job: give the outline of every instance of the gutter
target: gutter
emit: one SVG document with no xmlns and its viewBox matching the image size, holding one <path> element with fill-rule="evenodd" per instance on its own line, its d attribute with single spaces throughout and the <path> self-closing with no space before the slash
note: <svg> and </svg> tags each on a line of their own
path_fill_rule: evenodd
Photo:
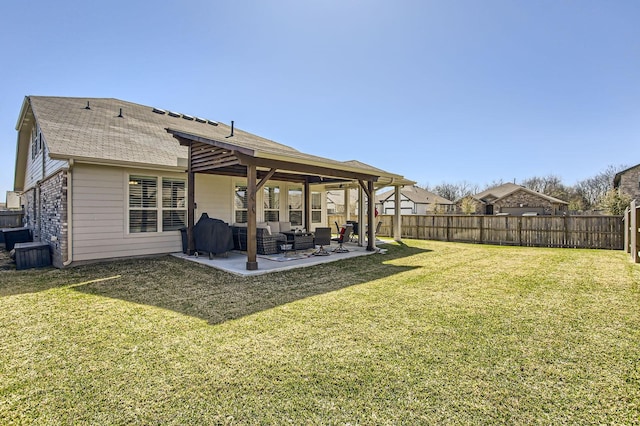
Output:
<svg viewBox="0 0 640 426">
<path fill-rule="evenodd" d="M 68 162 L 67 173 L 67 260 L 63 262 L 63 267 L 65 267 L 72 263 L 73 259 L 73 231 L 72 220 L 73 216 L 72 205 L 72 193 L 73 195 L 72 186 L 73 178 L 72 171 L 74 164 L 74 160 L 69 158 Z"/>
</svg>

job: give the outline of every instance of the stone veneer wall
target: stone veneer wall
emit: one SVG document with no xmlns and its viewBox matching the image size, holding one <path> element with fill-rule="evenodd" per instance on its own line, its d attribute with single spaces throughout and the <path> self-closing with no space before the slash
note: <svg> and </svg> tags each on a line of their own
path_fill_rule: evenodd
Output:
<svg viewBox="0 0 640 426">
<path fill-rule="evenodd" d="M 632 199 L 640 200 L 640 165 L 630 169 L 621 175 L 619 187 L 619 194 L 628 196 Z"/>
<path fill-rule="evenodd" d="M 554 206 L 551 202 L 545 199 L 524 191 L 519 190 L 503 199 L 501 199 L 494 203 L 494 214 L 500 212 L 503 207 L 518 207 L 522 204 L 523 207 L 536 208 L 544 207 L 544 214 L 556 214 Z"/>
<path fill-rule="evenodd" d="M 60 171 L 40 183 L 40 186 L 26 191 L 20 198 L 24 207 L 24 224 L 32 230 L 34 241 L 46 242 L 51 246 L 52 262 L 55 267 L 61 268 L 67 259 L 68 231 L 67 202 L 67 171 Z"/>
</svg>

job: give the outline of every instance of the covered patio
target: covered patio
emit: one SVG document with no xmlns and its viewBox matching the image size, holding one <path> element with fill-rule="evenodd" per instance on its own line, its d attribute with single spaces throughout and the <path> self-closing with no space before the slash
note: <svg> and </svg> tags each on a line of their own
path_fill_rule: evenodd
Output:
<svg viewBox="0 0 640 426">
<path fill-rule="evenodd" d="M 196 200 L 195 174 L 211 174 L 246 178 L 247 186 L 247 244 L 245 268 L 248 272 L 258 270 L 258 261 L 256 237 L 257 221 L 257 193 L 268 181 L 272 180 L 300 183 L 303 188 L 303 227 L 311 231 L 311 186 L 318 185 L 323 187 L 331 186 L 358 187 L 360 195 L 359 223 L 375 224 L 375 190 L 382 187 L 395 187 L 396 203 L 400 203 L 400 187 L 414 183 L 399 175 L 387 172 L 357 161 L 344 162 L 306 154 L 284 145 L 274 143 L 266 144 L 259 140 L 252 139 L 251 135 L 243 132 L 235 135 L 232 121 L 231 133 L 222 141 L 169 128 L 165 129 L 182 145 L 188 147 L 187 170 L 187 255 L 191 257 L 194 253 L 193 229 L 194 225 Z M 358 252 L 362 251 L 372 253 L 376 251 L 374 226 L 368 226 L 366 234 L 359 232 Z M 393 238 L 397 241 L 401 240 L 399 211 L 397 211 L 396 226 L 393 230 Z M 260 263 L 266 267 L 270 267 L 268 259 Z M 362 248 L 366 240 L 366 247 Z"/>
</svg>

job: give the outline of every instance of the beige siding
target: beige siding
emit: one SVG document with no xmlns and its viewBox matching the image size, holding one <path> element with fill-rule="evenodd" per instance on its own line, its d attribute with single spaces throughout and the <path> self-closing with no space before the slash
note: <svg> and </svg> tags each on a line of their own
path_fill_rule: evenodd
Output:
<svg viewBox="0 0 640 426">
<path fill-rule="evenodd" d="M 64 160 L 54 160 L 49 157 L 49 149 L 46 143 L 46 139 L 43 138 L 43 142 L 45 159 L 45 175 L 50 176 L 60 170 L 68 166 L 68 162 Z"/>
<path fill-rule="evenodd" d="M 27 158 L 27 164 L 26 169 L 24 190 L 30 189 L 35 186 L 37 181 L 43 179 L 43 155 L 42 151 L 34 156 L 32 152 L 32 147 L 31 138 L 29 138 L 29 144 Z"/>
<path fill-rule="evenodd" d="M 31 140 L 29 141 L 24 189 L 26 190 L 35 186 L 39 180 L 51 176 L 58 171 L 68 166 L 68 162 L 61 160 L 52 160 L 49 156 L 49 151 L 45 140 L 41 135 L 43 148 L 38 150 L 36 155 L 32 157 L 32 147 Z"/>
<path fill-rule="evenodd" d="M 127 233 L 127 186 L 129 174 L 158 175 L 144 170 L 130 170 L 112 167 L 77 165 L 73 169 L 73 199 L 73 260 L 78 261 L 155 254 L 181 251 L 180 231 L 132 234 Z M 160 176 L 186 178 L 185 174 L 164 173 Z"/>
<path fill-rule="evenodd" d="M 197 204 L 197 208 L 195 214 L 196 223 L 202 213 L 207 213 L 210 218 L 214 218 L 222 220 L 230 224 L 234 222 L 234 214 L 232 202 L 233 198 L 233 186 L 234 182 L 231 177 L 202 174 L 196 174 L 195 199 Z"/>
<path fill-rule="evenodd" d="M 155 173 L 148 170 L 138 170 L 113 167 L 76 164 L 72 171 L 73 187 L 72 201 L 73 251 L 73 261 L 80 261 L 175 252 L 181 251 L 181 236 L 179 231 L 128 234 L 128 208 L 127 191 L 129 174 L 150 176 L 187 178 L 185 173 Z M 230 177 L 196 174 L 195 196 L 197 205 L 195 221 L 206 211 L 209 217 L 220 219 L 230 224 L 234 222 L 233 195 L 234 184 L 245 180 Z M 289 184 L 282 182 L 269 182 L 280 186 L 282 196 L 281 203 L 281 217 L 286 218 L 288 214 L 286 196 Z M 323 192 L 323 224 L 326 220 L 326 205 L 324 205 L 324 188 L 316 187 L 312 189 Z M 262 217 L 261 208 L 262 196 L 258 195 L 259 217 Z"/>
</svg>

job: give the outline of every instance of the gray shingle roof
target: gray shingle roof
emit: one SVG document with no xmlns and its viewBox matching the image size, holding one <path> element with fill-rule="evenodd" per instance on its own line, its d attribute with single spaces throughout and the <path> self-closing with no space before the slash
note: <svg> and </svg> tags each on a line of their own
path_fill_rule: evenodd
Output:
<svg viewBox="0 0 640 426">
<path fill-rule="evenodd" d="M 500 199 L 510 194 L 519 190 L 523 190 L 530 193 L 546 199 L 551 202 L 555 203 L 568 204 L 567 202 L 551 196 L 537 192 L 517 184 L 511 183 L 506 183 L 501 185 L 494 187 L 473 195 L 473 198 L 480 200 L 483 200 L 489 196 L 493 196 L 497 199 Z"/>
<path fill-rule="evenodd" d="M 415 203 L 420 204 L 455 204 L 455 203 L 447 199 L 436 194 L 414 185 L 410 186 L 404 186 L 401 190 L 401 194 L 403 195 Z M 393 196 L 395 191 L 391 190 L 382 193 L 377 196 L 377 202 L 382 202 Z"/>
<path fill-rule="evenodd" d="M 240 130 L 235 128 L 233 138 L 225 139 L 230 133 L 230 127 L 221 123 L 215 126 L 206 122 L 171 116 L 166 112 L 162 114 L 154 112 L 154 108 L 112 98 L 83 98 L 30 96 L 29 101 L 53 158 L 79 158 L 108 160 L 113 162 L 134 163 L 174 167 L 178 165 L 178 158 L 187 158 L 187 148 L 180 145 L 176 139 L 164 130 L 169 127 L 215 139 L 229 142 L 243 147 L 278 153 L 301 154 L 293 148 Z M 86 109 L 88 101 L 90 109 Z M 122 117 L 118 116 L 122 109 Z"/>
</svg>

